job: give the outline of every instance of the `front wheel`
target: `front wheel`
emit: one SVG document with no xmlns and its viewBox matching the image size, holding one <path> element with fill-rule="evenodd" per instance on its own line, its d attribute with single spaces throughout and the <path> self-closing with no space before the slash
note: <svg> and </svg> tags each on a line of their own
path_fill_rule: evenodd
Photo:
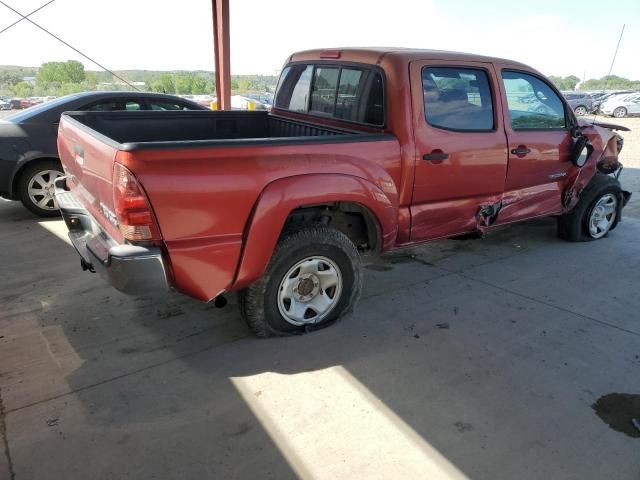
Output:
<svg viewBox="0 0 640 480">
<path fill-rule="evenodd" d="M 355 246 L 345 234 L 325 226 L 309 226 L 283 234 L 263 277 L 240 293 L 240 309 L 249 326 L 257 336 L 263 337 L 289 335 L 327 326 L 354 307 L 362 289 L 362 277 L 360 256 Z"/>
<path fill-rule="evenodd" d="M 577 106 L 574 111 L 577 116 L 583 116 L 587 114 L 587 108 L 584 106 Z"/>
<path fill-rule="evenodd" d="M 37 215 L 43 217 L 51 217 L 60 215 L 54 195 L 54 184 L 55 180 L 63 175 L 63 170 L 59 162 L 51 159 L 34 162 L 32 165 L 28 165 L 21 173 L 18 181 L 17 192 L 20 199 L 26 208 Z"/>
<path fill-rule="evenodd" d="M 615 118 L 622 118 L 627 116 L 627 109 L 624 107 L 619 107 L 615 108 L 612 114 Z"/>
<path fill-rule="evenodd" d="M 558 217 L 558 236 L 563 239 L 574 242 L 596 240 L 605 237 L 618 224 L 623 203 L 623 195 L 619 182 L 614 178 L 598 173 L 584 189 L 576 206 L 569 212 Z"/>
</svg>

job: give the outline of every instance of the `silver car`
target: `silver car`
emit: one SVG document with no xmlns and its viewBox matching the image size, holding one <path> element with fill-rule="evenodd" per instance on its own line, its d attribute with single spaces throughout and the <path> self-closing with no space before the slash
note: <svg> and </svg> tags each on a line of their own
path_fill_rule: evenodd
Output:
<svg viewBox="0 0 640 480">
<path fill-rule="evenodd" d="M 618 118 L 640 114 L 640 93 L 633 93 L 633 94 L 613 96 L 600 105 L 600 113 Z"/>
</svg>

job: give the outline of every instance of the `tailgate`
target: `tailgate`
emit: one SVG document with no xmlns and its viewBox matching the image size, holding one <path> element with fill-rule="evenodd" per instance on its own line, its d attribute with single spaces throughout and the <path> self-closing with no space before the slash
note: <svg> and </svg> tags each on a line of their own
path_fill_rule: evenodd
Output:
<svg viewBox="0 0 640 480">
<path fill-rule="evenodd" d="M 66 115 L 62 115 L 58 133 L 58 151 L 67 179 L 67 186 L 74 194 L 76 198 L 89 212 L 105 231 L 120 244 L 123 240 L 122 235 L 118 229 L 113 202 L 112 170 L 118 150 L 114 145 L 108 143 L 108 139 Z"/>
</svg>

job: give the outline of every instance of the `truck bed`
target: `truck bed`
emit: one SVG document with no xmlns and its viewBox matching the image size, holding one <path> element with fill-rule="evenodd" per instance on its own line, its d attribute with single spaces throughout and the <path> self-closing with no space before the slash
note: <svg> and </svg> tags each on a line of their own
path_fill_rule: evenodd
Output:
<svg viewBox="0 0 640 480">
<path fill-rule="evenodd" d="M 77 122 L 76 127 L 91 129 L 93 135 L 99 134 L 101 140 L 122 151 L 130 151 L 142 148 L 164 148 L 198 146 L 231 145 L 239 142 L 252 144 L 293 142 L 294 143 L 310 143 L 327 141 L 327 136 L 333 136 L 330 142 L 353 141 L 355 135 L 369 138 L 371 134 L 350 130 L 327 127 L 273 115 L 266 111 L 175 111 L 157 112 L 141 111 L 139 112 L 68 112 L 64 114 L 66 118 Z"/>
<path fill-rule="evenodd" d="M 400 146 L 396 137 L 390 134 L 362 132 L 308 123 L 263 112 L 180 111 L 176 112 L 69 112 L 62 115 L 59 129 L 58 146 L 70 193 L 97 223 L 101 238 L 111 238 L 116 245 L 126 243 L 116 221 L 113 187 L 113 165 L 118 163 L 126 167 L 136 178 L 147 197 L 161 233 L 163 246 L 175 288 L 195 298 L 208 301 L 224 290 L 235 288 L 245 233 L 250 222 L 265 222 L 281 229 L 289 211 L 313 202 L 309 197 L 342 201 L 347 198 L 368 201 L 361 192 L 363 188 L 373 189 L 378 200 L 371 208 L 382 208 L 381 218 L 394 217 L 397 200 L 396 185 L 401 182 Z M 282 219 L 274 214 L 262 216 L 255 212 L 260 200 L 283 206 Z M 273 247 L 269 243 L 258 242 L 259 252 L 270 255 Z M 325 191 L 333 192 L 333 197 L 325 195 Z"/>
</svg>

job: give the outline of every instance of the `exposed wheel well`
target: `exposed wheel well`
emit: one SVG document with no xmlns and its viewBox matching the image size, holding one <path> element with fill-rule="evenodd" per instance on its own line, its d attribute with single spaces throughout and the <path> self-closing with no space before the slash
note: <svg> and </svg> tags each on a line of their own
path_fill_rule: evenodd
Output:
<svg viewBox="0 0 640 480">
<path fill-rule="evenodd" d="M 283 230 L 308 224 L 320 224 L 329 226 L 347 235 L 357 248 L 362 251 L 378 251 L 382 246 L 380 226 L 374 214 L 365 206 L 351 202 L 336 202 L 327 204 L 303 206 L 294 210 L 288 215 Z"/>
<path fill-rule="evenodd" d="M 52 160 L 60 163 L 60 159 L 53 157 L 39 157 L 41 158 L 36 158 L 23 163 L 15 174 L 12 182 L 10 195 L 12 199 L 16 199 L 17 195 L 18 183 L 20 181 L 25 169 L 39 162 L 44 161 L 50 161 Z"/>
</svg>

